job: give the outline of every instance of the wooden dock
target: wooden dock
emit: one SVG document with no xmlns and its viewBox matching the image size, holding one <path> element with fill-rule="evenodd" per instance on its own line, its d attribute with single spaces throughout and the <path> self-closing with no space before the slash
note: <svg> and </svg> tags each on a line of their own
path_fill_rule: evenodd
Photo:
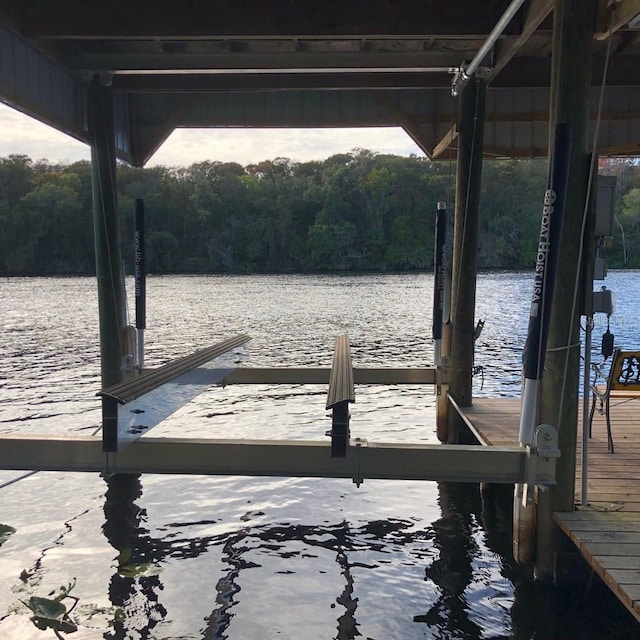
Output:
<svg viewBox="0 0 640 640">
<path fill-rule="evenodd" d="M 581 459 L 577 465 L 576 492 L 576 508 L 575 512 L 554 514 L 554 520 L 576 546 L 583 557 L 633 615 L 640 622 L 640 421 L 640 400 L 626 400 L 612 404 L 611 417 L 615 454 L 608 453 L 605 420 L 596 412 L 588 452 L 588 506 L 581 505 Z M 517 445 L 520 403 L 519 398 L 476 398 L 473 406 L 463 409 L 466 422 L 483 444 L 495 446 Z M 582 410 L 578 422 L 578 451 L 581 452 Z"/>
</svg>

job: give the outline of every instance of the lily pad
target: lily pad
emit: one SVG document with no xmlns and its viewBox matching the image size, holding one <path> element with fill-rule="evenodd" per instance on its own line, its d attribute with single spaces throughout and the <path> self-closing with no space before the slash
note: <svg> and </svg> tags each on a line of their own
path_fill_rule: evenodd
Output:
<svg viewBox="0 0 640 640">
<path fill-rule="evenodd" d="M 0 546 L 7 541 L 10 536 L 11 535 L 16 532 L 16 529 L 8 525 L 0 523 Z"/>
<path fill-rule="evenodd" d="M 57 600 L 35 596 L 31 596 L 28 600 L 23 602 L 34 614 L 38 618 L 42 618 L 48 620 L 56 620 L 60 621 L 67 614 L 67 610 L 66 606 Z"/>
<path fill-rule="evenodd" d="M 122 577 L 129 578 L 135 578 L 148 573 L 153 564 L 149 563 L 137 563 L 131 562 L 132 554 L 132 550 L 129 548 L 124 548 L 120 550 L 118 557 L 118 572 Z"/>
<path fill-rule="evenodd" d="M 120 576 L 127 578 L 135 578 L 144 575 L 148 573 L 151 565 L 148 563 L 143 563 L 139 564 L 131 564 L 123 565 L 118 567 L 118 572 Z"/>
</svg>

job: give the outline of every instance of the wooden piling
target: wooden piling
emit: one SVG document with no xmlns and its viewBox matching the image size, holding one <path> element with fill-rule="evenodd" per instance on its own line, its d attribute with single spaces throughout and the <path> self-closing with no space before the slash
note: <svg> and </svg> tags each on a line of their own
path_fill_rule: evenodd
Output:
<svg viewBox="0 0 640 640">
<path fill-rule="evenodd" d="M 122 378 L 122 358 L 124 351 L 124 297 L 122 289 L 122 261 L 120 243 L 116 185 L 116 157 L 115 150 L 112 87 L 102 82 L 98 76 L 94 76 L 88 87 L 88 112 L 90 133 L 92 141 L 91 149 L 94 235 L 98 292 L 102 384 L 103 388 L 119 383 Z"/>
<path fill-rule="evenodd" d="M 480 191 L 482 163 L 486 85 L 482 79 L 476 77 L 464 87 L 459 100 L 459 125 L 452 269 L 451 316 L 451 378 L 449 391 L 459 406 L 470 406 L 472 401 L 473 341 L 476 288 Z M 457 424 L 449 424 L 449 443 L 456 440 Z M 455 412 L 451 412 L 451 420 L 457 420 Z"/>
<path fill-rule="evenodd" d="M 546 369 L 542 383 L 540 416 L 542 422 L 554 425 L 559 429 L 559 446 L 561 453 L 557 468 L 557 485 L 547 492 L 538 494 L 536 576 L 544 580 L 554 579 L 554 554 L 561 549 L 563 539 L 552 519 L 553 511 L 573 511 L 575 490 L 579 372 L 580 364 L 580 295 L 574 304 L 575 287 L 580 287 L 582 233 L 589 174 L 588 149 L 589 103 L 591 52 L 596 4 L 594 0 L 555 0 L 550 131 L 554 130 L 556 123 L 565 122 L 571 126 L 573 144 L 564 222 L 547 346 Z"/>
</svg>

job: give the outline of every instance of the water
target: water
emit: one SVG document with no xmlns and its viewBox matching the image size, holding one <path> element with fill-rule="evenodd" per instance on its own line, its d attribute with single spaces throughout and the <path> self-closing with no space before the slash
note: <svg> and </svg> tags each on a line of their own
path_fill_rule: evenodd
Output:
<svg viewBox="0 0 640 640">
<path fill-rule="evenodd" d="M 602 585 L 560 593 L 536 584 L 510 557 L 510 515 L 500 508 L 505 496 L 481 495 L 478 486 L 411 482 L 366 481 L 358 490 L 349 480 L 152 476 L 105 480 L 94 474 L 39 473 L 0 489 L 0 523 L 15 529 L 0 539 L 0 639 L 54 638 L 53 630 L 38 631 L 20 601 L 46 594 L 76 579 L 72 594 L 80 598 L 71 616 L 79 628 L 72 638 L 191 639 L 332 638 L 534 639 L 545 638 L 638 638 L 638 626 Z M 431 363 L 431 276 L 423 275 L 152 277 L 148 284 L 147 365 L 154 366 L 243 331 L 251 335 L 249 366 L 330 366 L 334 336 L 348 331 L 355 365 L 419 366 Z M 93 434 L 100 422 L 96 283 L 92 278 L 0 279 L 0 430 L 4 433 Z M 264 385 L 210 389 L 153 431 L 154 436 L 321 439 L 329 424 L 324 409 L 324 387 Z M 484 384 L 476 380 L 477 395 L 517 395 L 531 281 L 529 274 L 498 273 L 480 276 L 477 316 L 487 322 L 477 345 L 476 362 L 484 367 Z M 352 434 L 373 440 L 435 443 L 434 398 L 430 389 L 404 387 L 358 387 L 352 414 Z M 606 284 L 619 292 L 612 330 L 623 347 L 635 346 L 639 318 L 630 293 L 636 273 L 613 273 Z M 2 471 L 0 484 L 22 475 L 18 472 Z M 595 335 L 604 327 L 598 318 Z"/>
</svg>

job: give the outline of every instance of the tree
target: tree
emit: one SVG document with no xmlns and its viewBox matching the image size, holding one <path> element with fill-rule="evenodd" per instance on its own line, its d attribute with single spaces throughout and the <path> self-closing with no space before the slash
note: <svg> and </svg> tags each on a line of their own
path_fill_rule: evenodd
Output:
<svg viewBox="0 0 640 640">
<path fill-rule="evenodd" d="M 434 227 L 437 201 L 446 200 L 453 186 L 453 164 L 412 157 L 408 158 L 357 149 L 321 161 L 300 163 L 281 157 L 243 167 L 239 164 L 208 161 L 181 168 L 156 167 L 145 170 L 118 164 L 118 197 L 123 258 L 133 270 L 133 217 L 135 198 L 145 198 L 148 265 L 150 272 L 280 272 L 322 270 L 408 270 L 432 268 Z M 90 166 L 86 161 L 67 166 L 42 161 L 34 162 L 24 155 L 0 159 L 0 274 L 94 272 Z M 543 160 L 502 161 L 485 162 L 481 199 L 479 251 L 479 266 L 493 268 L 532 268 L 535 259 L 547 165 Z M 617 226 L 611 255 L 620 265 L 640 266 L 639 166 L 631 161 L 609 162 L 600 169 L 618 175 Z"/>
<path fill-rule="evenodd" d="M 348 268 L 350 255 L 355 237 L 355 227 L 349 222 L 341 222 L 333 225 L 317 224 L 309 229 L 307 245 L 310 260 L 309 265 L 313 270 L 344 270 Z"/>
<path fill-rule="evenodd" d="M 616 217 L 616 221 L 621 233 L 621 237 L 624 259 L 623 266 L 636 266 L 640 261 L 634 257 L 640 244 L 640 188 L 636 187 L 628 191 L 624 196 L 622 202 L 622 210 L 619 216 Z"/>
<path fill-rule="evenodd" d="M 86 234 L 87 225 L 83 215 L 78 194 L 80 182 L 78 175 L 68 173 L 55 173 L 42 176 L 32 191 L 25 195 L 15 207 L 15 217 L 13 226 L 14 248 L 10 255 L 10 263 L 20 272 L 40 274 L 53 273 L 87 272 L 92 264 L 86 253 L 87 243 L 91 233 Z"/>
</svg>

